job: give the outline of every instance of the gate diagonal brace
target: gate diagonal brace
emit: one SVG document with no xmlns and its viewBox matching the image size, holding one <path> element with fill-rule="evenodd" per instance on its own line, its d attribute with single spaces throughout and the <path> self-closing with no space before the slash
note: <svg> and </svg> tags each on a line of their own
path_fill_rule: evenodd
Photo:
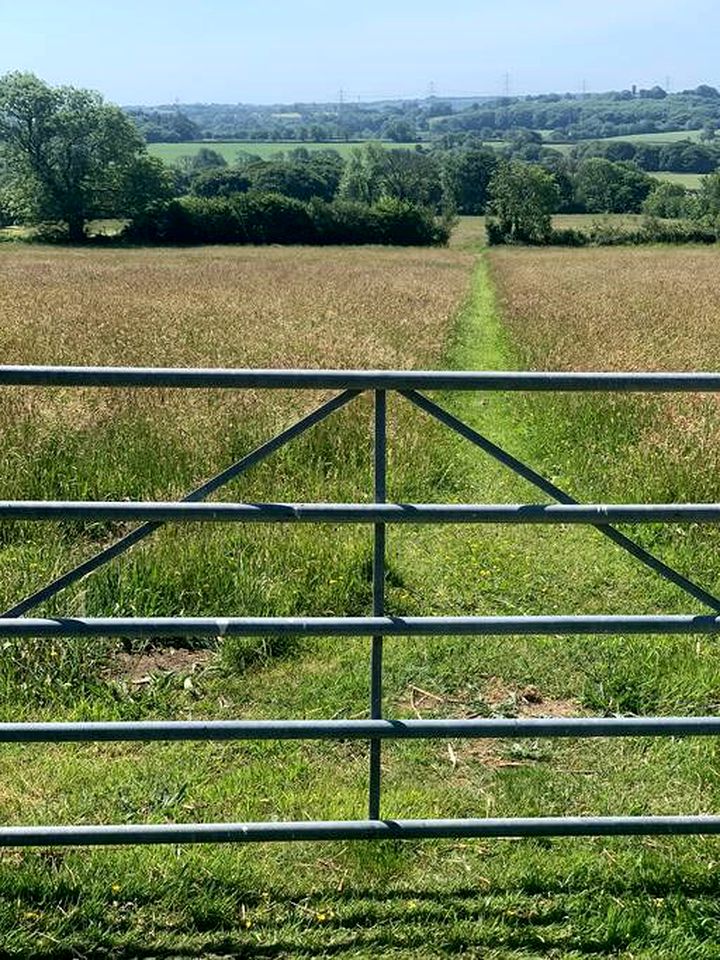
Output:
<svg viewBox="0 0 720 960">
<path fill-rule="evenodd" d="M 183 497 L 181 502 L 193 502 L 202 501 L 232 480 L 264 460 L 273 453 L 357 397 L 362 390 L 346 390 L 324 403 L 290 426 Z M 0 614 L 0 618 L 12 618 L 20 616 L 124 553 L 136 544 L 164 525 L 165 521 L 150 521 L 142 524 L 112 544 L 36 591 L 28 595 Z"/>
<path fill-rule="evenodd" d="M 481 449 L 497 461 L 560 503 L 578 506 L 580 502 L 547 479 L 430 399 L 414 390 L 402 390 L 398 392 L 413 404 Z M 629 537 L 610 525 L 593 525 L 596 530 L 658 574 L 716 612 L 720 612 L 720 600 L 702 587 L 662 561 Z"/>
</svg>

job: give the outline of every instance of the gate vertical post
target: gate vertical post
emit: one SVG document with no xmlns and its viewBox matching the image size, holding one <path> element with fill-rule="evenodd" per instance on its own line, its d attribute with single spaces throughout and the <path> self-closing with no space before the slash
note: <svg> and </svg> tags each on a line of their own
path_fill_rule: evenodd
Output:
<svg viewBox="0 0 720 960">
<path fill-rule="evenodd" d="M 377 388 L 374 392 L 374 499 L 376 503 L 386 502 L 386 391 Z M 385 546 L 386 532 L 384 523 L 375 523 L 374 529 L 373 578 L 373 616 L 385 616 Z M 370 672 L 370 717 L 379 720 L 382 716 L 382 670 L 383 636 L 372 637 Z M 380 816 L 381 769 L 381 740 L 373 739 L 370 744 L 368 815 L 370 820 L 378 820 Z"/>
</svg>

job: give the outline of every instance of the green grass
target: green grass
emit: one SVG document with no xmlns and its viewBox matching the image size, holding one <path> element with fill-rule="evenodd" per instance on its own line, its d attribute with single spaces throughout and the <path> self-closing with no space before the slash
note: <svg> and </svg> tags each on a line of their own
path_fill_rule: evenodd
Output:
<svg viewBox="0 0 720 960">
<path fill-rule="evenodd" d="M 193 141 L 177 143 L 152 143 L 148 145 L 148 152 L 152 155 L 160 158 L 167 163 L 174 163 L 182 156 L 193 156 L 202 148 L 209 148 L 221 154 L 229 164 L 235 163 L 240 153 L 249 153 L 267 159 L 278 154 L 302 147 L 310 151 L 327 150 L 334 150 L 344 157 L 348 156 L 352 150 L 363 144 L 357 142 L 351 143 L 333 141 L 324 143 L 292 141 L 277 141 L 273 142 L 263 141 L 207 141 L 201 142 Z M 399 143 L 387 143 L 382 144 L 388 149 L 415 149 L 417 142 Z"/>
<path fill-rule="evenodd" d="M 608 137 L 603 139 L 613 141 L 625 141 L 641 143 L 673 143 L 685 140 L 689 140 L 695 142 L 700 142 L 702 130 L 679 130 L 673 131 Z"/>
<path fill-rule="evenodd" d="M 681 173 L 665 171 L 660 171 L 649 174 L 658 179 L 680 184 L 688 189 L 693 190 L 699 189 L 702 178 L 706 175 L 701 174 L 687 173 Z"/>
<path fill-rule="evenodd" d="M 471 841 L 25 851 L 0 857 L 0 937 L 5 957 L 373 957 L 581 958 L 709 958 L 718 956 L 718 842 L 694 839 Z M 366 751 L 362 743 L 197 745 L 5 746 L 0 754 L 0 809 L 5 822 L 338 818 L 365 816 Z M 385 702 L 388 715 L 517 715 L 538 694 L 547 712 L 715 712 L 720 676 L 716 641 L 672 638 L 404 638 L 386 641 Z M 384 746 L 385 817 L 710 811 L 720 802 L 717 746 L 714 740 L 631 741 L 489 743 L 400 743 Z M 103 675 L 103 652 L 86 645 L 45 644 L 5 651 L 0 697 L 5 716 L 70 718 L 362 716 L 367 705 L 367 641 L 318 639 L 283 648 L 247 651 L 233 643 L 195 672 L 160 675 L 141 685 Z M 595 534 L 585 529 L 424 527 L 389 530 L 389 613 L 645 612 L 686 609 L 688 604 Z M 439 398 L 496 441 L 548 471 L 581 498 L 615 486 L 647 469 L 630 403 L 613 407 L 589 397 L 554 399 L 460 395 Z M 324 606 L 319 574 L 332 563 L 343 589 L 331 598 L 348 612 L 368 608 L 369 541 L 357 533 L 300 539 L 283 530 L 278 540 L 259 538 L 246 588 L 270 611 Z M 428 420 L 422 457 L 407 420 L 398 436 L 399 399 L 391 398 L 390 499 L 536 501 L 528 486 Z M 328 427 L 251 489 L 258 496 L 300 474 L 309 497 L 348 498 L 367 488 L 369 409 L 344 421 L 344 442 Z M 483 258 L 447 349 L 446 364 L 460 368 L 511 368 L 519 362 L 518 344 L 508 342 L 495 302 L 491 273 Z M 200 529 L 168 534 L 126 583 L 122 606 L 167 583 L 168 596 L 192 537 L 221 597 L 229 558 L 204 551 Z M 112 605 L 116 584 L 109 575 L 90 605 Z M 158 462 L 168 459 L 159 438 L 147 438 Z M 144 469 L 140 460 L 129 464 L 127 480 Z"/>
</svg>

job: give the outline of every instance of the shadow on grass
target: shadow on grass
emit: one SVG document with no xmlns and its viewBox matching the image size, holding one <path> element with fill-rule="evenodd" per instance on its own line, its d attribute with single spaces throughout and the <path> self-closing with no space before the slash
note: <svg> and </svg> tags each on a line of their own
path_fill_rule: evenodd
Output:
<svg viewBox="0 0 720 960">
<path fill-rule="evenodd" d="M 658 958 L 682 955 L 682 946 L 717 949 L 720 924 L 707 926 L 713 918 L 718 921 L 720 874 L 712 870 L 705 879 L 670 876 L 644 881 L 639 878 L 588 877 L 587 882 L 569 883 L 567 877 L 534 882 L 469 886 L 450 891 L 357 889 L 333 894 L 258 896 L 224 884 L 212 884 L 217 893 L 230 892 L 249 906 L 249 918 L 257 907 L 259 917 L 245 928 L 236 915 L 214 913 L 188 921 L 184 929 L 154 936 L 149 932 L 143 942 L 104 942 L 84 949 L 79 930 L 67 944 L 49 944 L 32 955 L 47 960 L 101 957 L 116 960 L 170 960 L 174 958 L 203 958 L 356 957 L 386 956 L 411 958 L 469 956 L 491 958 L 613 956 L 625 949 L 657 950 Z M 662 949 L 671 933 L 679 939 L 668 953 Z M 276 916 L 263 916 L 262 907 L 270 907 Z M 0 957 L 17 957 L 0 949 Z"/>
</svg>

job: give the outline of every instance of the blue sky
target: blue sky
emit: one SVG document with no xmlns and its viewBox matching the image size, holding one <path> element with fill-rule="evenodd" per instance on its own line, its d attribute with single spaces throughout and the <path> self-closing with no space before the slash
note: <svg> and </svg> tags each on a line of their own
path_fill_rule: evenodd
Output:
<svg viewBox="0 0 720 960">
<path fill-rule="evenodd" d="M 241 0 L 75 0 L 0 0 L 0 74 L 16 69 L 31 70 L 48 81 L 96 88 L 111 100 L 126 104 L 202 101 L 271 103 L 298 100 L 337 100 L 341 88 L 347 100 L 395 96 L 499 94 L 508 74 L 511 94 L 557 91 L 596 90 L 670 82 L 673 89 L 720 81 L 720 62 L 716 52 L 720 26 L 720 4 L 715 0 L 606 0 L 592 5 L 580 0 L 450 0 L 444 3 L 421 0 L 365 0 L 361 4 L 322 0 L 247 2 Z"/>
</svg>

